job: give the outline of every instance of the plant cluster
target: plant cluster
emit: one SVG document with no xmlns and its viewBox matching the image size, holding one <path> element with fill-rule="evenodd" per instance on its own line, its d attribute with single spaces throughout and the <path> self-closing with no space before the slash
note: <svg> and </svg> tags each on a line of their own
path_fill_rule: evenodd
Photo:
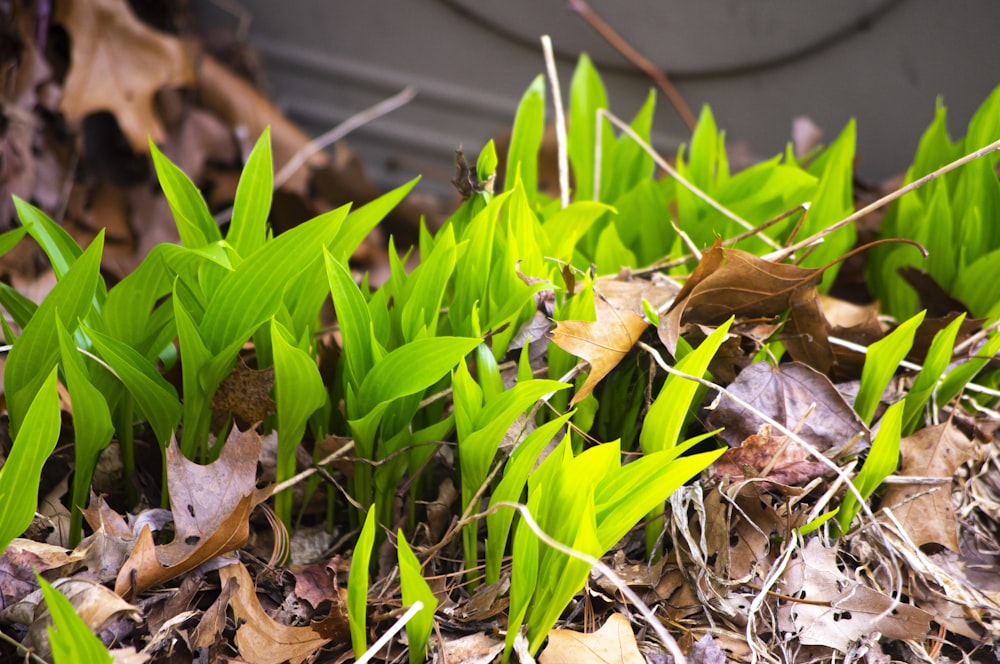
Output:
<svg viewBox="0 0 1000 664">
<path fill-rule="evenodd" d="M 837 260 L 855 245 L 855 229 L 845 224 L 792 265 L 763 257 L 851 215 L 855 130 L 851 122 L 824 151 L 798 160 L 790 151 L 735 174 L 729 170 L 723 136 L 706 107 L 690 143 L 677 156 L 676 177 L 656 177 L 656 156 L 641 145 L 649 142 L 656 96 L 652 93 L 621 135 L 613 130 L 604 86 L 588 58 L 581 57 L 571 84 L 567 153 L 573 179 L 572 200 L 552 199 L 539 189 L 537 163 L 545 122 L 545 83 L 536 78 L 520 102 L 499 194 L 491 191 L 499 161 L 491 142 L 480 152 L 465 202 L 437 232 L 421 227 L 416 268 L 389 243 L 390 276 L 376 288 L 353 275 L 348 260 L 365 236 L 414 186 L 415 180 L 358 209 L 338 208 L 274 237 L 267 224 L 273 186 L 269 134 L 261 136 L 243 171 L 227 232 L 223 233 L 194 184 L 150 143 L 154 165 L 180 232 L 181 245 L 158 245 L 133 273 L 109 289 L 100 274 L 103 235 L 82 250 L 52 219 L 22 200 L 15 201 L 23 226 L 0 237 L 0 251 L 31 235 L 47 253 L 59 282 L 39 306 L 0 284 L 3 332 L 11 347 L 3 376 L 13 448 L 0 474 L 0 539 L 6 544 L 25 530 L 34 511 L 42 465 L 60 438 L 58 382 L 71 399 L 75 455 L 71 544 L 82 537 L 82 514 L 98 454 L 115 439 L 132 474 L 136 436 L 153 435 L 165 456 L 175 437 L 184 456 L 207 463 L 218 457 L 235 420 L 212 418 L 219 389 L 244 358 L 273 373 L 273 412 L 262 411 L 260 427 L 277 432 L 279 483 L 296 474 L 296 450 L 334 434 L 352 438 L 356 458 L 347 503 L 331 492 L 329 519 L 360 526 L 348 584 L 347 610 L 354 653 L 368 650 L 369 575 L 373 551 L 387 536 L 396 538 L 402 604 L 423 606 L 407 625 L 411 662 L 423 661 L 437 603 L 420 566 L 459 532 L 465 573 L 472 587 L 510 577 L 505 660 L 523 624 L 533 654 L 590 575 L 590 565 L 542 542 L 513 505 L 525 505 L 542 532 L 574 550 L 599 559 L 644 521 L 646 557 L 662 555 L 666 500 L 724 453 L 700 410 L 711 386 L 757 362 L 777 364 L 786 353 L 819 376 L 849 373 L 851 364 L 830 349 L 803 346 L 803 334 L 821 345 L 841 331 L 825 323 L 817 301 L 836 278 Z M 872 289 L 903 322 L 867 349 L 852 404 L 861 444 L 832 455 L 831 465 L 861 453 L 865 460 L 839 505 L 802 526 L 803 535 L 832 519 L 830 534 L 847 533 L 883 479 L 897 469 L 901 440 L 954 401 L 971 381 L 995 381 L 983 372 L 1000 343 L 994 331 L 970 358 L 954 354 L 964 315 L 930 327 L 894 271 L 914 262 L 914 248 L 893 244 L 871 265 Z M 1000 297 L 983 277 L 998 261 L 1000 189 L 991 157 L 901 200 L 882 232 L 915 240 L 930 248 L 929 274 L 977 315 L 996 319 Z M 948 142 L 941 108 L 908 176 L 913 180 L 1000 133 L 999 89 L 976 116 L 964 142 Z M 459 486 L 458 525 L 440 541 L 409 545 L 424 502 L 434 496 L 433 469 L 452 459 Z M 905 397 L 883 410 L 885 390 L 906 358 L 914 359 L 919 330 L 929 339 Z M 329 298 L 336 310 L 337 365 L 322 364 L 321 306 Z M 288 528 L 300 520 L 290 490 L 274 495 L 274 510 Z M 65 652 L 68 615 L 54 601 L 54 653 Z M 596 278 L 625 267 L 635 270 L 631 278 Z M 164 375 L 177 365 L 181 369 L 180 392 Z M 800 440 L 792 422 L 774 422 L 792 440 Z M 743 285 L 736 304 L 717 293 Z"/>
</svg>

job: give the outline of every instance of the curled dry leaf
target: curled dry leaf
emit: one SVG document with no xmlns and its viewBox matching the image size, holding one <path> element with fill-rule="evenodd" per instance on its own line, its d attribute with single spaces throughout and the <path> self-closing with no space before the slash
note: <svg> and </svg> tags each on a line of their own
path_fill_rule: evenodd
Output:
<svg viewBox="0 0 1000 664">
<path fill-rule="evenodd" d="M 249 516 L 254 507 L 268 497 L 268 490 L 256 490 L 256 469 L 261 447 L 260 437 L 253 431 L 240 432 L 234 428 L 216 461 L 208 465 L 202 466 L 186 459 L 173 439 L 167 450 L 167 479 L 175 529 L 174 541 L 161 546 L 155 545 L 149 527 L 142 530 L 129 558 L 118 573 L 114 591 L 121 595 L 134 594 L 182 574 L 221 554 L 236 550 L 245 544 L 249 535 Z"/>
<path fill-rule="evenodd" d="M 794 553 L 782 576 L 781 593 L 804 601 L 786 600 L 778 611 L 778 622 L 781 630 L 797 634 L 801 644 L 829 647 L 846 653 L 853 643 L 873 632 L 880 632 L 883 637 L 908 641 L 926 638 L 930 631 L 931 615 L 911 605 L 900 603 L 889 596 L 862 584 L 842 572 L 837 563 L 837 549 L 824 547 L 819 538 L 813 538 L 803 549 Z"/>
<path fill-rule="evenodd" d="M 597 664 L 645 664 L 645 660 L 640 653 L 629 620 L 619 613 L 613 613 L 605 624 L 597 632 L 585 634 L 568 630 L 556 629 L 549 633 L 547 645 L 538 658 L 539 664 L 577 664 L 582 661 Z"/>
<path fill-rule="evenodd" d="M 260 664 L 279 664 L 287 661 L 296 664 L 305 660 L 330 641 L 349 642 L 350 636 L 347 616 L 341 605 L 336 604 L 331 615 L 311 625 L 298 627 L 281 624 L 270 618 L 261 605 L 256 595 L 254 583 L 249 573 L 240 562 L 219 569 L 220 579 L 225 586 L 232 578 L 238 586 L 230 604 L 239 625 L 235 639 L 237 647 L 244 659 Z"/>
<path fill-rule="evenodd" d="M 691 324 L 718 325 L 733 315 L 739 318 L 751 318 L 777 316 L 789 308 L 790 298 L 800 291 L 814 290 L 822 275 L 822 269 L 808 269 L 797 266 L 767 261 L 745 251 L 734 249 L 724 249 L 718 239 L 716 244 L 705 252 L 665 315 L 660 319 L 659 336 L 670 353 L 674 355 L 682 325 Z M 800 294 L 799 299 L 809 299 Z"/>
<path fill-rule="evenodd" d="M 154 30 L 137 18 L 126 0 L 66 0 L 56 4 L 56 19 L 69 33 L 72 45 L 71 60 L 62 100 L 62 110 L 68 120 L 75 121 L 90 113 L 104 110 L 114 114 L 122 131 L 134 151 L 141 153 L 146 151 L 147 135 L 160 142 L 165 132 L 154 108 L 154 94 L 165 86 L 188 86 L 194 83 L 193 59 L 188 47 L 178 38 Z"/>
<path fill-rule="evenodd" d="M 922 484 L 907 485 L 894 484 L 889 486 L 882 499 L 882 505 L 891 508 L 909 536 L 918 546 L 929 543 L 941 544 L 956 553 L 960 552 L 958 537 L 958 525 L 952 505 L 951 482 L 930 488 Z M 976 457 L 974 445 L 953 424 L 945 423 L 922 429 L 902 439 L 900 444 L 901 464 L 900 476 L 914 476 L 952 479 L 958 467 Z"/>
</svg>

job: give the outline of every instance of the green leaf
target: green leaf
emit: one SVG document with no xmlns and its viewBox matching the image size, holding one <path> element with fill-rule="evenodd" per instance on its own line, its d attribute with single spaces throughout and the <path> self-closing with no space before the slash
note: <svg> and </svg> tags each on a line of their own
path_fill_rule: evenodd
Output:
<svg viewBox="0 0 1000 664">
<path fill-rule="evenodd" d="M 53 623 L 47 629 L 54 664 L 72 664 L 78 662 L 85 662 L 97 664 L 114 662 L 113 658 L 99 638 L 89 629 L 68 599 L 37 573 L 37 578 Z"/>
<path fill-rule="evenodd" d="M 190 178 L 167 158 L 150 139 L 149 143 L 150 151 L 159 182 L 174 217 L 182 243 L 187 248 L 194 249 L 222 239 L 221 233 L 201 194 Z"/>
<path fill-rule="evenodd" d="M 92 306 L 95 291 L 100 279 L 99 269 L 104 236 L 103 229 L 46 297 L 13 345 L 5 366 L 4 383 L 12 434 L 16 436 L 20 428 L 22 418 L 48 372 L 56 364 L 59 353 L 58 337 L 55 323 L 57 318 L 70 333 L 75 331 L 79 320 L 85 316 Z"/>
<path fill-rule="evenodd" d="M 923 367 L 911 385 L 904 399 L 905 403 L 902 430 L 904 435 L 910 435 L 919 427 L 922 411 L 951 359 L 957 334 L 965 318 L 965 314 L 960 314 L 944 328 L 936 333 L 926 356 Z"/>
<path fill-rule="evenodd" d="M 718 449 L 708 452 L 677 458 L 673 450 L 647 454 L 634 462 L 612 469 L 595 488 L 594 498 L 598 528 L 597 537 L 602 552 L 609 550 L 630 530 L 647 515 L 662 505 L 672 493 L 709 466 L 723 454 L 726 449 Z"/>
<path fill-rule="evenodd" d="M 412 341 L 425 332 L 435 335 L 445 290 L 455 270 L 457 252 L 455 242 L 454 233 L 451 227 L 447 227 L 438 234 L 435 247 L 429 256 L 422 256 L 422 262 L 410 275 L 402 292 L 396 300 L 396 307 L 402 306 L 401 323 L 404 341 Z"/>
<path fill-rule="evenodd" d="M 537 75 L 522 97 L 514 120 L 508 152 L 504 184 L 505 188 L 511 189 L 519 179 L 522 184 L 529 201 L 533 201 L 537 198 L 538 180 L 538 155 L 544 131 L 545 113 L 545 84 L 543 75 Z"/>
<path fill-rule="evenodd" d="M 20 226 L 0 234 L 0 256 L 5 254 L 18 244 L 27 232 L 27 228 Z M 13 199 L 17 200 L 16 195 Z"/>
<path fill-rule="evenodd" d="M 518 446 L 507 462 L 502 478 L 490 498 L 490 507 L 500 502 L 519 502 L 528 478 L 538 458 L 545 447 L 566 423 L 573 414 L 570 412 L 540 426 L 529 434 Z M 504 509 L 492 512 L 487 517 L 486 564 L 485 578 L 487 584 L 492 584 L 499 579 L 502 561 L 514 515 L 513 511 Z"/>
<path fill-rule="evenodd" d="M 486 182 L 490 177 L 494 175 L 498 166 L 498 159 L 494 142 L 491 138 L 480 152 L 477 161 L 477 178 L 480 183 Z"/>
<path fill-rule="evenodd" d="M 281 483 L 295 474 L 295 452 L 304 435 L 309 417 L 326 403 L 327 395 L 315 358 L 298 345 L 288 330 L 272 318 L 270 327 L 273 350 L 278 435 L 276 480 Z M 276 496 L 275 509 L 286 525 L 291 526 L 292 492 L 282 492 Z"/>
<path fill-rule="evenodd" d="M 86 506 L 91 479 L 100 453 L 110 442 L 114 432 L 110 411 L 104 396 L 92 383 L 83 360 L 72 337 L 57 318 L 56 323 L 62 365 L 67 389 L 71 400 L 74 439 L 75 469 L 73 477 L 70 543 L 73 547 L 80 542 L 82 530 L 82 508 Z"/>
<path fill-rule="evenodd" d="M 900 454 L 901 428 L 905 402 L 901 400 L 891 405 L 885 412 L 872 442 L 866 461 L 852 482 L 862 497 L 867 500 L 884 479 L 897 470 Z M 858 501 L 853 492 L 847 491 L 836 517 L 841 533 L 845 533 L 860 509 Z"/>
<path fill-rule="evenodd" d="M 976 350 L 974 357 L 967 360 L 951 369 L 946 375 L 938 387 L 935 397 L 935 404 L 939 407 L 949 402 L 956 397 L 959 393 L 992 359 L 1000 350 L 1000 332 L 994 332 L 984 345 Z"/>
<path fill-rule="evenodd" d="M 410 548 L 401 529 L 398 532 L 398 557 L 403 606 L 410 607 L 420 600 L 424 608 L 416 613 L 406 626 L 406 630 L 409 644 L 409 661 L 413 664 L 422 664 L 425 660 L 427 643 L 433 627 L 433 618 L 438 602 L 429 586 L 422 576 L 420 563 Z"/>
<path fill-rule="evenodd" d="M 373 505 L 369 509 L 355 547 L 349 570 L 347 608 L 353 651 L 356 658 L 361 656 L 368 648 L 366 627 L 368 600 L 370 562 L 376 532 L 375 509 Z"/>
<path fill-rule="evenodd" d="M 477 338 L 453 337 L 443 337 L 420 339 L 394 350 L 377 363 L 365 377 L 360 387 L 358 398 L 362 411 L 366 411 L 404 396 L 423 391 L 444 376 L 482 341 Z"/>
<path fill-rule="evenodd" d="M 322 247 L 328 245 L 340 230 L 342 218 L 323 215 L 283 233 L 258 249 L 226 276 L 209 298 L 200 328 L 206 344 L 215 354 L 238 339 L 244 341 L 276 312 L 284 292 L 322 253 Z"/>
<path fill-rule="evenodd" d="M 854 407 L 859 416 L 866 425 L 870 425 L 874 416 L 883 393 L 890 380 L 912 347 L 915 334 L 927 312 L 923 311 L 902 323 L 891 333 L 879 341 L 870 345 L 867 352 L 858 391 L 855 398 Z"/>
<path fill-rule="evenodd" d="M 249 156 L 240 177 L 233 205 L 231 224 L 226 239 L 241 257 L 247 257 L 264 244 L 268 233 L 267 220 L 271 205 L 273 189 L 273 170 L 271 148 L 270 129 L 268 126 L 261 135 Z"/>
<path fill-rule="evenodd" d="M 23 425 L 4 464 L 0 469 L 0 504 L 4 505 L 0 513 L 0 548 L 5 549 L 14 538 L 20 536 L 30 525 L 36 510 L 42 467 L 58 441 L 61 423 L 59 411 L 57 384 L 57 369 L 53 366 L 47 376 L 43 376 L 23 419 Z"/>
<path fill-rule="evenodd" d="M 596 143 L 600 126 L 601 154 L 607 158 L 613 135 L 606 121 L 597 119 L 597 109 L 608 109 L 608 103 L 606 91 L 599 75 L 588 55 L 584 53 L 579 57 L 570 86 L 569 124 L 567 134 L 567 151 L 573 174 L 575 184 L 574 201 L 595 200 L 597 196 L 595 191 Z"/>
<path fill-rule="evenodd" d="M 38 308 L 37 304 L 8 285 L 0 282 L 0 303 L 18 326 L 23 329 L 28 323 Z M 13 343 L 13 337 L 8 336 L 6 339 L 8 343 Z"/>
<path fill-rule="evenodd" d="M 689 408 L 701 386 L 697 383 L 671 374 L 666 380 L 647 413 L 640 434 L 640 445 L 642 450 L 648 454 L 673 448 L 683 433 L 683 428 L 688 416 Z M 696 349 L 687 355 L 676 364 L 677 370 L 696 377 L 703 377 L 707 371 L 709 364 L 726 338 L 733 319 L 731 319 L 719 327 Z"/>
<path fill-rule="evenodd" d="M 108 365 L 134 398 L 140 409 L 149 422 L 158 441 L 165 448 L 169 442 L 181 418 L 182 408 L 174 388 L 145 357 L 123 342 L 84 326 L 84 330 L 93 342 L 95 348 L 101 357 Z"/>
<path fill-rule="evenodd" d="M 544 240 L 543 249 L 546 256 L 567 262 L 572 260 L 574 249 L 577 243 L 594 223 L 606 213 L 614 210 L 609 206 L 591 201 L 577 201 L 546 219 L 542 227 Z"/>
<path fill-rule="evenodd" d="M 81 249 L 69 234 L 41 210 L 15 195 L 12 197 L 19 217 L 25 229 L 36 240 L 48 257 L 57 279 L 61 279 L 69 270 L 72 265 L 82 253 Z"/>
<path fill-rule="evenodd" d="M 344 360 L 347 368 L 347 382 L 355 390 L 359 389 L 363 379 L 375 364 L 375 353 L 373 346 L 372 320 L 367 305 L 347 267 L 329 252 L 325 251 L 325 268 L 341 334 L 341 342 Z"/>
</svg>

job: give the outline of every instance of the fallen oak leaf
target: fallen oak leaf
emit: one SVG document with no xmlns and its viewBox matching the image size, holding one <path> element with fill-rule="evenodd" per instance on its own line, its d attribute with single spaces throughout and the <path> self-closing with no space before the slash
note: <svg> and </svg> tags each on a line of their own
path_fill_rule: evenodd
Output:
<svg viewBox="0 0 1000 664">
<path fill-rule="evenodd" d="M 186 459 L 173 439 L 166 452 L 168 489 L 170 497 L 175 531 L 174 539 L 170 543 L 157 546 L 148 527 L 143 528 L 128 559 L 121 568 L 116 579 L 115 592 L 122 596 L 132 595 L 176 577 L 221 554 L 236 550 L 245 544 L 249 536 L 249 518 L 254 507 L 270 495 L 270 489 L 259 490 L 255 487 L 257 462 L 261 449 L 261 438 L 252 430 L 240 432 L 234 428 L 215 462 L 202 466 Z"/>
<path fill-rule="evenodd" d="M 154 108 L 154 97 L 157 91 L 166 86 L 191 86 L 195 79 L 193 61 L 189 48 L 179 38 L 154 30 L 139 19 L 125 0 L 66 0 L 56 4 L 56 19 L 69 33 L 71 40 L 71 61 L 60 106 L 68 121 L 75 121 L 95 111 L 108 111 L 114 114 L 122 131 L 135 152 L 144 153 L 147 149 L 147 136 L 151 135 L 155 143 L 163 140 L 164 130 Z"/>
<path fill-rule="evenodd" d="M 336 640 L 340 643 L 350 643 L 350 630 L 343 602 L 333 602 L 330 616 L 308 626 L 289 626 L 276 622 L 266 613 L 256 595 L 254 583 L 249 573 L 240 562 L 219 569 L 221 582 L 224 586 L 233 578 L 239 587 L 230 602 L 238 627 L 235 638 L 236 646 L 243 657 L 257 664 L 279 664 L 286 661 L 296 664 L 305 660 L 330 641 Z"/>
</svg>

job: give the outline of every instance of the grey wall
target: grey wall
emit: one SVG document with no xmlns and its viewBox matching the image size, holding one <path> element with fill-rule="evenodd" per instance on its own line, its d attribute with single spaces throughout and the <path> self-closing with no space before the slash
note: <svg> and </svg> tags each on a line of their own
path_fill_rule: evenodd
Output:
<svg viewBox="0 0 1000 664">
<path fill-rule="evenodd" d="M 852 115 L 858 119 L 858 175 L 877 181 L 906 168 L 922 129 L 932 120 L 936 95 L 945 97 L 953 135 L 961 135 L 971 113 L 1000 80 L 996 44 L 1000 21 L 1000 0 L 716 0 L 697 2 L 642 0 L 592 0 L 592 6 L 629 41 L 666 69 L 692 107 L 710 104 L 730 143 L 740 143 L 752 157 L 767 157 L 783 150 L 794 115 L 809 115 L 832 139 Z M 460 143 L 473 155 L 487 139 L 508 127 L 521 94 L 533 77 L 545 69 L 537 36 L 548 31 L 555 41 L 565 91 L 579 50 L 591 52 L 607 83 L 613 111 L 631 117 L 652 84 L 611 49 L 561 0 L 371 0 L 350 2 L 346 0 L 240 0 L 251 21 L 247 37 L 265 62 L 274 98 L 296 120 L 317 134 L 410 84 L 421 92 L 408 106 L 350 136 L 349 143 L 362 154 L 378 183 L 389 185 L 423 172 L 428 187 L 446 187 L 454 148 Z M 661 95 L 654 126 L 660 148 L 673 149 L 689 133 Z M 194 3 L 206 23 L 235 25 L 237 21 L 209 0 Z"/>
</svg>

